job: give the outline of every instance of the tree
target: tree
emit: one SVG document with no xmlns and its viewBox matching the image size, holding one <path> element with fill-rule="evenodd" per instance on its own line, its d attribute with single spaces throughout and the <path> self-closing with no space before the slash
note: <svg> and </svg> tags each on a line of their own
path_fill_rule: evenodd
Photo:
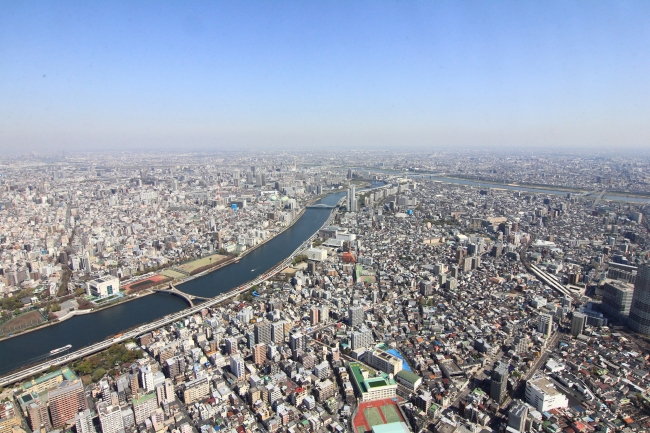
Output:
<svg viewBox="0 0 650 433">
<path fill-rule="evenodd" d="M 56 312 L 61 311 L 61 307 L 60 304 L 56 303 L 54 305 L 53 303 L 50 309 L 51 312 Z"/>
<path fill-rule="evenodd" d="M 97 382 L 98 381 L 105 375 L 106 371 L 105 369 L 100 367 L 94 371 L 91 377 L 91 379 L 93 382 Z"/>
</svg>

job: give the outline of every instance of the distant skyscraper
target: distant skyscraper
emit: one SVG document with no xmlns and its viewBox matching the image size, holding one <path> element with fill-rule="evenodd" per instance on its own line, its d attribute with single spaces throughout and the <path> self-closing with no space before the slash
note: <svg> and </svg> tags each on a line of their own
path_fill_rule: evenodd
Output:
<svg viewBox="0 0 650 433">
<path fill-rule="evenodd" d="M 643 264 L 638 267 L 633 296 L 628 323 L 633 330 L 643 334 L 650 334 L 650 265 Z"/>
<path fill-rule="evenodd" d="M 586 315 L 578 312 L 574 312 L 571 323 L 571 335 L 575 337 L 581 334 L 584 328 L 586 321 Z"/>
<path fill-rule="evenodd" d="M 349 308 L 348 314 L 349 324 L 352 326 L 356 326 L 361 325 L 364 321 L 365 316 L 364 315 L 364 311 L 362 306 L 353 306 Z"/>
</svg>

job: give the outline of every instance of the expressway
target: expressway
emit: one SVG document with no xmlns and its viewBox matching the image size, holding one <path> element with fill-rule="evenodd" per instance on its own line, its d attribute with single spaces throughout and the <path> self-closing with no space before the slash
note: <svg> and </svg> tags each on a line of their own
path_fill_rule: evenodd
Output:
<svg viewBox="0 0 650 433">
<path fill-rule="evenodd" d="M 80 358 L 108 349 L 111 345 L 125 341 L 175 322 L 183 318 L 197 313 L 206 308 L 214 306 L 243 293 L 262 282 L 270 278 L 291 264 L 294 258 L 302 252 L 317 235 L 316 232 L 304 242 L 289 256 L 262 275 L 228 292 L 209 299 L 203 303 L 163 317 L 155 321 L 117 335 L 113 337 L 64 355 L 4 376 L 0 378 L 0 387 L 4 387 L 43 372 L 54 366 L 60 366 Z M 323 226 L 331 224 L 337 212 L 332 212 Z"/>
</svg>

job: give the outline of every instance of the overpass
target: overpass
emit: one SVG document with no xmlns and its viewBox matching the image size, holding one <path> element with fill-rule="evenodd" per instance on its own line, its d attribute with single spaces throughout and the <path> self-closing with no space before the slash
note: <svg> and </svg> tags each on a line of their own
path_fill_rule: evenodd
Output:
<svg viewBox="0 0 650 433">
<path fill-rule="evenodd" d="M 197 313 L 209 307 L 217 305 L 243 293 L 273 276 L 290 265 L 296 256 L 306 249 L 318 234 L 314 233 L 289 256 L 262 275 L 228 292 L 209 299 L 203 303 L 163 317 L 155 321 L 124 332 L 102 341 L 61 356 L 4 376 L 0 378 L 0 388 L 28 378 L 45 371 L 54 366 L 61 366 L 77 359 L 82 358 L 107 349 L 113 344 L 120 343 L 151 331 L 178 321 L 183 318 Z M 337 213 L 333 211 L 323 226 L 330 225 Z M 176 289 L 177 295 L 191 296 Z M 161 290 L 170 294 L 171 290 Z"/>
<path fill-rule="evenodd" d="M 188 303 L 190 307 L 194 307 L 194 300 L 201 301 L 205 301 L 207 298 L 192 295 L 181 291 L 175 287 L 171 282 L 167 289 L 163 289 L 159 288 L 157 289 L 153 289 L 153 292 L 160 293 L 166 293 L 174 295 L 179 297 L 183 299 Z"/>
</svg>

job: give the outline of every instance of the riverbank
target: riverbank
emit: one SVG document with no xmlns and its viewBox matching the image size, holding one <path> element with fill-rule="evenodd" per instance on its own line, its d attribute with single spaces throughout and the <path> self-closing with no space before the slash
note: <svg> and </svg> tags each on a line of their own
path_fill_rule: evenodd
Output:
<svg viewBox="0 0 650 433">
<path fill-rule="evenodd" d="M 104 305 L 89 309 L 81 310 L 72 310 L 56 320 L 49 320 L 33 327 L 25 329 L 16 333 L 0 337 L 0 341 L 11 339 L 17 337 L 45 328 L 59 324 L 76 316 L 89 314 L 98 312 L 130 302 L 155 293 L 154 290 L 163 288 L 167 286 L 171 283 L 177 286 L 199 278 L 235 263 L 258 248 L 280 235 L 297 223 L 304 214 L 308 206 L 336 191 L 332 191 L 313 198 L 305 204 L 301 210 L 291 222 L 282 228 L 276 233 L 253 247 L 249 248 L 237 256 L 234 256 L 214 266 L 199 273 L 182 278 L 168 280 L 138 292 L 126 295 Z"/>
</svg>

